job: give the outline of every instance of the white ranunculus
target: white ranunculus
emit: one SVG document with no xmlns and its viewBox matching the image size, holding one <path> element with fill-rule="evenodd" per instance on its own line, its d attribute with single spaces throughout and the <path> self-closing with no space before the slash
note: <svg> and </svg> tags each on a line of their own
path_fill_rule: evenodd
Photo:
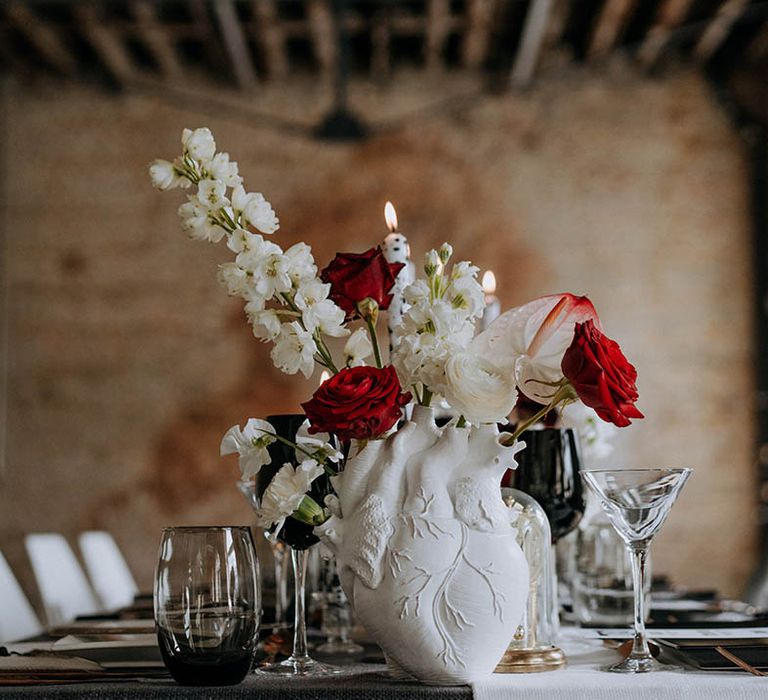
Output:
<svg viewBox="0 0 768 700">
<path fill-rule="evenodd" d="M 373 353 L 373 347 L 367 331 L 361 327 L 354 331 L 345 344 L 343 352 L 346 365 L 350 367 L 365 365 L 365 359 Z"/>
<path fill-rule="evenodd" d="M 280 319 L 276 311 L 271 309 L 264 310 L 249 314 L 254 336 L 264 342 L 273 341 L 280 335 L 281 325 Z"/>
<path fill-rule="evenodd" d="M 177 175 L 175 170 L 173 164 L 168 161 L 160 159 L 156 159 L 149 165 L 149 171 L 152 183 L 154 187 L 160 190 L 166 190 L 174 188 L 180 185 L 180 179 Z"/>
<path fill-rule="evenodd" d="M 195 160 L 202 163 L 206 163 L 215 157 L 216 145 L 211 131 L 208 128 L 204 127 L 193 130 L 184 129 L 182 135 L 182 144 L 186 152 Z"/>
<path fill-rule="evenodd" d="M 317 274 L 317 268 L 311 251 L 311 247 L 305 243 L 299 242 L 288 248 L 285 252 L 289 274 L 295 286 L 299 286 L 303 282 L 315 278 Z"/>
<path fill-rule="evenodd" d="M 220 447 L 221 456 L 238 453 L 239 457 L 239 464 L 241 471 L 241 479 L 246 480 L 257 474 L 262 466 L 272 463 L 268 451 L 268 446 L 276 440 L 274 436 L 275 430 L 269 422 L 259 419 L 249 418 L 242 430 L 238 424 L 231 427 L 223 436 Z"/>
<path fill-rule="evenodd" d="M 267 487 L 261 499 L 260 507 L 257 513 L 257 524 L 266 529 L 276 526 L 275 535 L 280 531 L 286 518 L 293 514 L 299 507 L 314 480 L 324 472 L 323 468 L 316 460 L 306 459 L 296 469 L 289 463 L 284 464 Z"/>
<path fill-rule="evenodd" d="M 279 335 L 271 352 L 271 357 L 276 367 L 287 374 L 295 374 L 300 371 L 305 377 L 309 378 L 314 370 L 314 356 L 317 351 L 317 347 L 311 333 L 306 331 L 297 321 L 282 325 Z"/>
<path fill-rule="evenodd" d="M 517 393 L 514 373 L 502 370 L 491 362 L 471 352 L 460 352 L 451 356 L 445 365 L 446 377 L 446 388 L 444 396 L 451 406 L 473 424 L 502 422 L 511 411 L 517 400 Z"/>
<path fill-rule="evenodd" d="M 239 175 L 237 162 L 230 161 L 229 153 L 221 152 L 216 154 L 208 165 L 206 169 L 213 179 L 221 181 L 228 187 L 231 188 L 238 186 L 243 180 Z"/>
<path fill-rule="evenodd" d="M 206 179 L 199 182 L 197 196 L 202 205 L 215 210 L 229 205 L 229 201 L 226 195 L 226 187 L 222 181 Z"/>
<path fill-rule="evenodd" d="M 305 420 L 298 430 L 295 439 L 297 446 L 301 448 L 296 450 L 296 455 L 297 461 L 301 461 L 307 458 L 307 452 L 319 461 L 329 461 L 337 464 L 343 457 L 343 453 L 334 447 L 331 441 L 331 436 L 327 433 L 322 433 L 310 434 L 309 429 L 310 425 L 308 420 Z"/>
</svg>

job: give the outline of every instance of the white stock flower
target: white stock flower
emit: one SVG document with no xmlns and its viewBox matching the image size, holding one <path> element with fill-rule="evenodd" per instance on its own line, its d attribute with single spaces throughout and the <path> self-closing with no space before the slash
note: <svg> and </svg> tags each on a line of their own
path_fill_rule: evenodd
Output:
<svg viewBox="0 0 768 700">
<path fill-rule="evenodd" d="M 201 204 L 211 209 L 219 209 L 230 204 L 226 196 L 226 187 L 224 183 L 218 180 L 205 179 L 199 183 L 197 196 Z"/>
<path fill-rule="evenodd" d="M 230 296 L 248 297 L 250 289 L 250 279 L 247 272 L 240 267 L 235 263 L 224 263 L 219 265 L 217 275 L 219 283 L 225 288 Z"/>
<path fill-rule="evenodd" d="M 223 456 L 237 453 L 239 457 L 239 463 L 242 479 L 246 480 L 257 474 L 262 466 L 272 463 L 268 451 L 268 446 L 275 441 L 275 430 L 269 422 L 259 419 L 249 418 L 242 430 L 238 424 L 231 427 L 223 436 L 220 446 L 220 454 Z"/>
<path fill-rule="evenodd" d="M 343 457 L 343 454 L 331 444 L 331 439 L 329 433 L 323 433 L 309 434 L 309 421 L 305 420 L 302 424 L 297 432 L 295 439 L 297 446 L 301 448 L 304 452 L 297 449 L 296 454 L 297 462 L 307 458 L 307 452 L 320 461 L 329 461 L 337 464 Z"/>
<path fill-rule="evenodd" d="M 443 395 L 452 407 L 473 424 L 499 422 L 504 420 L 512 410 L 517 400 L 516 383 L 514 373 L 505 372 L 489 361 L 470 352 L 459 352 L 451 356 L 445 364 L 446 388 Z"/>
<path fill-rule="evenodd" d="M 232 206 L 235 211 L 241 214 L 246 223 L 251 225 L 263 233 L 270 234 L 275 232 L 279 227 L 279 221 L 270 204 L 261 193 L 247 193 L 242 186 L 238 185 L 232 191 Z"/>
<path fill-rule="evenodd" d="M 364 360 L 373 353 L 373 347 L 367 331 L 361 327 L 354 331 L 345 344 L 343 352 L 344 356 L 345 364 L 350 367 L 359 366 L 365 364 Z"/>
<path fill-rule="evenodd" d="M 255 249 L 263 242 L 263 238 L 260 234 L 255 234 L 238 226 L 229 236 L 227 242 L 228 248 L 235 253 L 239 253 Z"/>
<path fill-rule="evenodd" d="M 276 340 L 280 333 L 281 327 L 280 319 L 277 312 L 272 309 L 267 309 L 248 314 L 252 327 L 254 336 L 259 339 L 265 342 Z"/>
<path fill-rule="evenodd" d="M 160 190 L 166 190 L 181 186 L 181 178 L 178 176 L 172 163 L 168 161 L 160 159 L 156 159 L 149 165 L 149 171 L 152 183 L 154 187 Z"/>
<path fill-rule="evenodd" d="M 291 246 L 285 251 L 285 255 L 287 262 L 288 273 L 292 280 L 295 286 L 299 286 L 302 282 L 316 277 L 317 273 L 317 268 L 310 247 L 306 243 L 300 242 Z"/>
<path fill-rule="evenodd" d="M 257 512 L 257 524 L 266 529 L 276 526 L 275 535 L 280 531 L 286 518 L 293 514 L 299 507 L 314 480 L 324 472 L 323 468 L 314 460 L 306 459 L 296 469 L 289 463 L 284 464 L 267 487 L 262 497 L 260 507 Z"/>
<path fill-rule="evenodd" d="M 251 273 L 253 277 L 252 284 L 254 291 L 266 299 L 270 299 L 277 293 L 283 293 L 291 290 L 292 284 L 288 271 L 288 263 L 280 247 L 272 242 L 263 239 L 257 240 L 254 236 L 254 239 L 249 239 L 249 244 L 254 246 L 236 255 L 236 263 Z"/>
<path fill-rule="evenodd" d="M 211 132 L 208 128 L 204 127 L 193 130 L 184 129 L 182 135 L 182 144 L 185 150 L 193 159 L 204 163 L 211 160 L 214 156 L 216 148 L 215 142 Z"/>
<path fill-rule="evenodd" d="M 333 302 L 327 298 L 330 291 L 331 285 L 323 282 L 317 278 L 312 278 L 302 282 L 297 289 L 293 302 L 302 314 L 302 320 L 306 329 L 312 332 L 317 330 L 326 335 L 334 337 L 340 337 L 346 335 L 349 331 L 344 327 L 345 315 L 344 311 Z"/>
<path fill-rule="evenodd" d="M 211 177 L 216 180 L 222 181 L 227 187 L 232 188 L 240 185 L 242 179 L 239 175 L 237 162 L 232 162 L 228 153 L 221 152 L 216 154 L 206 168 Z"/>
<path fill-rule="evenodd" d="M 188 196 L 188 201 L 182 204 L 179 208 L 178 213 L 182 220 L 182 229 L 187 232 L 190 237 L 196 240 L 202 240 L 217 243 L 226 235 L 226 231 L 220 226 L 211 222 L 209 218 L 208 208 L 202 204 L 196 196 Z"/>
<path fill-rule="evenodd" d="M 279 335 L 271 352 L 271 357 L 276 367 L 287 374 L 295 374 L 301 371 L 304 376 L 309 378 L 314 370 L 314 356 L 317 351 L 317 347 L 311 333 L 302 328 L 297 321 L 282 325 Z"/>
</svg>

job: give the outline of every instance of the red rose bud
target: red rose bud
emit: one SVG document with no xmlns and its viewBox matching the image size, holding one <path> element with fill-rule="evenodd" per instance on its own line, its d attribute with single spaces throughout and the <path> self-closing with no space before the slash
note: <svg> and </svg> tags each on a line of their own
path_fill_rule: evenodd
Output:
<svg viewBox="0 0 768 700">
<path fill-rule="evenodd" d="M 312 399 L 301 405 L 310 423 L 309 433 L 327 432 L 334 434 L 341 440 L 358 439 L 371 439 L 379 437 L 395 425 L 402 415 L 401 408 L 411 400 L 411 393 L 403 393 L 395 370 L 391 365 L 381 368 L 362 366 L 344 369 L 323 383 L 315 392 Z"/>
<path fill-rule="evenodd" d="M 565 353 L 561 365 L 564 376 L 569 380 L 582 402 L 595 410 L 598 416 L 605 421 L 623 427 L 630 425 L 630 419 L 639 419 L 645 417 L 634 405 L 638 398 L 636 385 L 637 371 L 626 359 L 617 343 L 600 332 L 591 319 L 585 322 L 576 324 L 573 341 Z"/>
<path fill-rule="evenodd" d="M 357 314 L 357 304 L 368 298 L 376 302 L 381 310 L 388 309 L 393 297 L 391 293 L 397 275 L 405 263 L 388 263 L 380 247 L 375 247 L 361 254 L 349 253 L 339 253 L 320 274 L 322 281 L 331 284 L 330 299 L 346 312 L 347 321 Z"/>
</svg>

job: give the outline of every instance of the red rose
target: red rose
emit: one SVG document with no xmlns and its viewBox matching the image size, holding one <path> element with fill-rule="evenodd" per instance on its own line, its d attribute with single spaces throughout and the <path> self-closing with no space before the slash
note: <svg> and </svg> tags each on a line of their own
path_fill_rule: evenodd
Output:
<svg viewBox="0 0 768 700">
<path fill-rule="evenodd" d="M 397 275 L 405 263 L 388 263 L 380 247 L 375 247 L 361 254 L 349 253 L 339 253 L 320 274 L 322 281 L 331 284 L 330 299 L 346 312 L 348 321 L 355 315 L 357 304 L 367 298 L 375 300 L 382 311 L 388 309 L 393 297 L 391 293 Z"/>
<path fill-rule="evenodd" d="M 576 324 L 573 341 L 565 353 L 561 365 L 564 376 L 570 381 L 582 402 L 595 410 L 599 417 L 620 427 L 628 426 L 631 418 L 637 419 L 645 417 L 634 405 L 638 398 L 638 394 L 635 382 L 637 377 L 636 369 L 628 362 L 617 343 L 600 332 L 594 325 L 592 319 L 585 322 Z"/>
<path fill-rule="evenodd" d="M 392 427 L 402 416 L 401 408 L 411 400 L 411 394 L 402 392 L 399 380 L 393 366 L 388 366 L 382 369 L 364 366 L 343 369 L 337 374 L 324 382 L 313 395 L 312 399 L 301 405 L 310 423 L 309 433 L 325 432 L 334 433 L 340 440 L 377 438 Z"/>
</svg>

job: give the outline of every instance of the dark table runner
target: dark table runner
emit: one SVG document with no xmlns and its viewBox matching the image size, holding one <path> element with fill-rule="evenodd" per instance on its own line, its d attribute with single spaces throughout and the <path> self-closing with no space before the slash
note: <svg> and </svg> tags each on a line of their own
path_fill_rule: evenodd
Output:
<svg viewBox="0 0 768 700">
<path fill-rule="evenodd" d="M 447 687 L 427 686 L 405 681 L 395 681 L 388 677 L 384 665 L 363 664 L 346 666 L 344 673 L 337 676 L 314 678 L 289 678 L 277 676 L 251 674 L 240 685 L 220 687 L 183 687 L 170 680 L 159 680 L 85 683 L 79 684 L 12 687 L 0 687 L 0 698 L 52 698 L 56 699 L 73 698 L 80 700 L 170 700 L 182 698 L 216 700 L 256 699 L 265 700 L 472 700 L 472 691 L 468 686 Z"/>
</svg>

